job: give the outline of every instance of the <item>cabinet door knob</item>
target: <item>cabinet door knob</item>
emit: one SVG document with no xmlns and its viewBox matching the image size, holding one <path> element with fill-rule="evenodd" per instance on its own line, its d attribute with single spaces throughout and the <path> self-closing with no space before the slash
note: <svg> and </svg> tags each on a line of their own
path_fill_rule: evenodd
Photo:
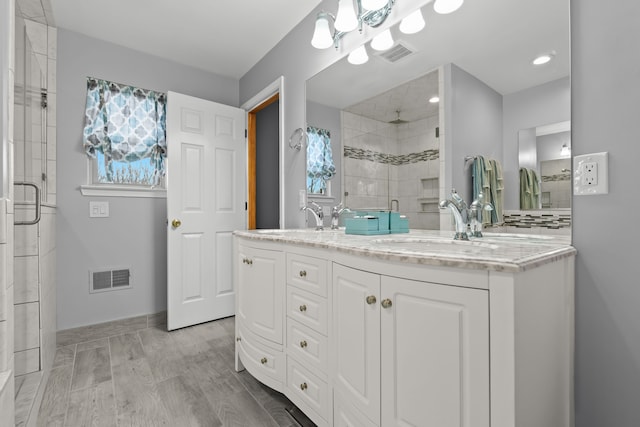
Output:
<svg viewBox="0 0 640 427">
<path fill-rule="evenodd" d="M 177 228 L 181 226 L 181 221 L 178 219 L 173 219 L 171 223 L 171 224 L 173 228 Z"/>
<path fill-rule="evenodd" d="M 238 342 L 242 341 L 241 340 L 241 337 L 237 337 L 236 340 Z"/>
<path fill-rule="evenodd" d="M 392 301 L 389 299 L 383 299 L 381 303 L 382 307 L 386 309 L 386 308 L 390 308 L 392 305 Z"/>
<path fill-rule="evenodd" d="M 300 342 L 300 346 L 301 348 L 305 348 L 307 347 L 307 343 L 306 340 L 304 340 Z"/>
<path fill-rule="evenodd" d="M 300 312 L 305 312 L 307 310 L 307 306 L 303 304 L 303 306 L 302 304 L 299 308 Z"/>
<path fill-rule="evenodd" d="M 305 382 L 300 385 L 301 390 L 303 390 L 303 391 L 307 389 L 308 387 L 307 383 Z"/>
<path fill-rule="evenodd" d="M 307 272 L 305 270 L 301 270 L 299 273 L 300 278 L 301 277 L 305 277 L 307 276 Z"/>
<path fill-rule="evenodd" d="M 266 364 L 268 361 L 266 357 L 263 357 L 260 362 L 262 363 L 260 364 Z"/>
<path fill-rule="evenodd" d="M 247 259 L 247 264 L 252 265 L 253 263 L 252 259 Z"/>
<path fill-rule="evenodd" d="M 367 296 L 366 299 L 367 304 L 371 305 L 376 303 L 377 300 L 375 296 L 373 295 L 369 295 L 371 296 Z"/>
</svg>

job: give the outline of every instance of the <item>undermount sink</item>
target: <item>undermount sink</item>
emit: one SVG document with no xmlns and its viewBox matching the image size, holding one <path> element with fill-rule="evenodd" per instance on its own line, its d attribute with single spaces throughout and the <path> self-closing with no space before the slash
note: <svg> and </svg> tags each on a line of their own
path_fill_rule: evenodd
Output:
<svg viewBox="0 0 640 427">
<path fill-rule="evenodd" d="M 467 241 L 461 240 L 455 240 L 451 238 L 439 237 L 404 237 L 384 238 L 374 239 L 372 242 L 379 245 L 419 250 L 430 249 L 452 250 L 457 251 L 489 249 L 492 250 L 499 249 L 498 245 L 477 240 L 471 240 Z"/>
</svg>

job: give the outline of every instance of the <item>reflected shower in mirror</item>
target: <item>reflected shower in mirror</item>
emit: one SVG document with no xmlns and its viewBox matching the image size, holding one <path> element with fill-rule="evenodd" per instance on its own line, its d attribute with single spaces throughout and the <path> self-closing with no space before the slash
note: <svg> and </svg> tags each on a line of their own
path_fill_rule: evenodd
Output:
<svg viewBox="0 0 640 427">
<path fill-rule="evenodd" d="M 524 210 L 535 209 L 569 209 L 571 201 L 571 142 L 570 121 L 529 128 L 518 131 L 520 178 L 520 208 Z"/>
</svg>

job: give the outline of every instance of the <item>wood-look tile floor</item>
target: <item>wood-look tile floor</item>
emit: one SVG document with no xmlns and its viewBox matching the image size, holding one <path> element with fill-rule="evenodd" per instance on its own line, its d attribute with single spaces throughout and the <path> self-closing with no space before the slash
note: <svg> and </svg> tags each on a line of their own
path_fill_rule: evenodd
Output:
<svg viewBox="0 0 640 427">
<path fill-rule="evenodd" d="M 259 426 L 299 426 L 285 410 L 294 406 L 286 397 L 261 384 L 245 371 L 238 373 L 234 371 L 234 318 L 232 317 L 170 332 L 166 332 L 166 324 L 161 322 L 149 322 L 147 327 L 130 330 L 119 328 L 103 328 L 95 332 L 94 336 L 82 336 L 84 341 L 72 344 L 69 336 L 58 337 L 59 344 L 66 344 L 58 348 L 53 368 L 46 386 L 38 416 L 37 426 L 67 426 L 71 427 L 92 426 L 240 426 L 244 427 Z M 112 334 L 115 330 L 118 335 L 102 336 Z"/>
</svg>

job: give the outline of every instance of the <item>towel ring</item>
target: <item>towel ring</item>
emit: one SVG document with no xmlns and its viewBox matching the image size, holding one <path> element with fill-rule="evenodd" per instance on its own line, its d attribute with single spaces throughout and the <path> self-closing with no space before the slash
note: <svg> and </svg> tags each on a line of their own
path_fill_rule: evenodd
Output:
<svg viewBox="0 0 640 427">
<path fill-rule="evenodd" d="M 296 128 L 289 139 L 289 147 L 299 151 L 304 143 L 306 143 L 307 135 L 303 128 Z"/>
</svg>

